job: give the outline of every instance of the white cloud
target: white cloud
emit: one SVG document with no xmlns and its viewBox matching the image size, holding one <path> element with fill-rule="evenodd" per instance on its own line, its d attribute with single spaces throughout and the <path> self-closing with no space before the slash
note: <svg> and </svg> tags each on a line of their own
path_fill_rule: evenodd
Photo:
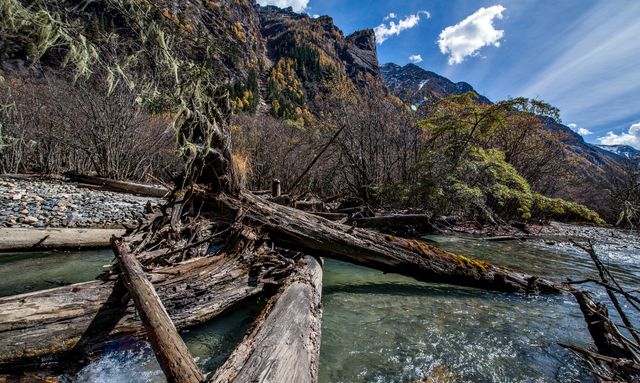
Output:
<svg viewBox="0 0 640 383">
<path fill-rule="evenodd" d="M 583 136 L 589 135 L 593 134 L 593 132 L 586 128 L 581 127 L 579 128 L 578 129 L 577 125 L 572 123 L 567 125 L 570 128 L 574 131 Z"/>
<path fill-rule="evenodd" d="M 505 9 L 502 5 L 497 5 L 486 8 L 482 7 L 459 23 L 455 25 L 447 27 L 440 33 L 438 43 L 440 50 L 442 54 L 449 54 L 448 65 L 458 64 L 464 61 L 466 57 L 477 55 L 479 50 L 483 47 L 491 45 L 498 47 L 500 46 L 500 40 L 504 35 L 504 31 L 495 29 L 493 23 L 495 18 L 502 19 L 502 14 Z"/>
<path fill-rule="evenodd" d="M 386 21 L 390 19 L 394 19 L 398 17 L 397 16 L 396 14 L 392 12 L 393 13 L 389 13 L 384 19 L 384 21 Z"/>
<path fill-rule="evenodd" d="M 257 0 L 257 3 L 263 6 L 269 5 L 273 5 L 282 8 L 292 7 L 295 12 L 302 12 L 308 7 L 309 0 Z"/>
<path fill-rule="evenodd" d="M 419 63 L 423 61 L 423 60 L 420 54 L 415 54 L 417 55 L 413 55 L 409 56 L 409 61 L 413 63 Z"/>
<path fill-rule="evenodd" d="M 598 140 L 601 144 L 610 145 L 628 145 L 640 150 L 640 123 L 637 123 L 630 126 L 628 132 L 624 133 L 624 132 L 619 135 L 609 131 L 606 136 L 598 138 Z"/>
<path fill-rule="evenodd" d="M 418 24 L 421 19 L 421 15 L 424 15 L 427 19 L 430 18 L 430 13 L 426 11 L 419 11 L 418 13 L 410 15 L 399 21 L 398 22 L 392 21 L 387 25 L 383 23 L 373 29 L 375 33 L 377 43 L 381 44 L 390 37 L 394 35 L 399 35 L 402 31 L 413 28 Z M 389 15 L 397 16 L 393 13 Z"/>
</svg>

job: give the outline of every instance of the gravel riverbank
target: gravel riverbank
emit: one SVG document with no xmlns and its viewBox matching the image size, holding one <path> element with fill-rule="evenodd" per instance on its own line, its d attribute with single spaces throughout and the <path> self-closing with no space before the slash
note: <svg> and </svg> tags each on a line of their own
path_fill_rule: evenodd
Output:
<svg viewBox="0 0 640 383">
<path fill-rule="evenodd" d="M 142 214 L 147 203 L 156 205 L 161 201 L 157 198 L 142 197 L 119 193 L 78 187 L 77 184 L 60 180 L 40 179 L 15 179 L 4 177 L 0 179 L 0 227 L 33 227 L 38 228 L 51 227 L 102 228 L 116 228 L 125 225 L 135 225 L 138 217 Z"/>
</svg>

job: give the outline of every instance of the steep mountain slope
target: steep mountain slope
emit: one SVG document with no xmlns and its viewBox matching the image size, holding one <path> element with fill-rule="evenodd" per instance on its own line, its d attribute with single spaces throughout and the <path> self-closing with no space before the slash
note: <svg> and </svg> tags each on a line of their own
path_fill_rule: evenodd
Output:
<svg viewBox="0 0 640 383">
<path fill-rule="evenodd" d="M 378 63 L 373 30 L 359 31 L 345 37 L 340 29 L 335 26 L 332 19 L 327 16 L 312 18 L 307 15 L 293 12 L 291 8 L 283 9 L 272 6 L 256 8 L 260 19 L 261 33 L 266 49 L 268 58 L 263 76 L 266 82 L 267 94 L 262 96 L 272 104 L 271 111 L 273 115 L 293 120 L 309 119 L 320 112 L 318 106 L 320 101 L 338 83 L 347 83 L 356 91 L 375 83 L 382 84 Z"/>
</svg>

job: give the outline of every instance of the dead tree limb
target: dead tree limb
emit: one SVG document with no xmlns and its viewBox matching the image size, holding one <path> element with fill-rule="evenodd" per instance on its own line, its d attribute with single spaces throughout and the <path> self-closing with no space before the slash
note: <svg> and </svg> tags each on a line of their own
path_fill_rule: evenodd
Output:
<svg viewBox="0 0 640 383">
<path fill-rule="evenodd" d="M 592 242 L 588 240 L 586 245 L 575 243 L 575 244 L 589 254 L 597 269 L 601 280 L 604 285 L 608 296 L 622 320 L 624 324 L 629 330 L 636 343 L 640 344 L 640 336 L 621 306 L 613 290 L 607 287 L 611 284 L 614 284 L 617 288 L 621 290 L 621 288 L 616 282 L 614 277 L 602 263 L 594 250 Z M 623 295 L 634 308 L 640 310 L 632 300 Z"/>
<path fill-rule="evenodd" d="M 594 302 L 589 293 L 577 290 L 572 293 L 576 299 L 585 318 L 589 332 L 600 354 L 612 357 L 619 358 L 633 359 L 633 355 L 621 341 L 617 330 L 609 318 L 606 305 Z"/>
<path fill-rule="evenodd" d="M 615 323 L 609 317 L 606 304 L 594 302 L 590 295 L 584 291 L 574 290 L 573 293 L 584 316 L 587 326 L 598 352 L 596 352 L 573 346 L 562 345 L 573 351 L 587 361 L 596 380 L 600 382 L 611 381 L 635 381 L 640 374 L 640 345 L 637 341 L 637 333 L 615 296 L 615 290 L 621 291 L 631 304 L 632 301 L 621 286 L 617 284 L 608 269 L 602 264 L 593 247 L 592 242 L 588 241 L 587 246 L 573 242 L 590 255 L 598 270 L 601 281 L 594 281 L 605 288 L 612 303 L 620 315 L 627 329 L 636 342 L 629 339 L 622 334 Z"/>
<path fill-rule="evenodd" d="M 227 361 L 216 373 L 210 381 L 214 383 L 249 382 L 281 382 L 316 383 L 320 348 L 322 269 L 320 264 L 314 257 L 306 256 L 301 261 L 303 266 L 289 278 L 278 294 L 271 299 L 246 336 Z"/>
<path fill-rule="evenodd" d="M 127 289 L 135 304 L 136 310 L 140 317 L 157 359 L 169 383 L 200 383 L 205 378 L 198 368 L 186 345 L 180 336 L 168 313 L 157 294 L 155 289 L 145 275 L 139 262 L 131 252 L 125 242 L 114 238 L 112 244 L 121 273 L 124 278 Z"/>
<path fill-rule="evenodd" d="M 295 189 L 304 177 L 310 170 L 325 152 L 338 137 L 343 130 L 344 130 L 345 126 L 343 126 L 335 132 L 334 136 L 330 139 L 303 171 L 296 179 L 288 189 L 286 194 L 290 195 Z"/>
</svg>

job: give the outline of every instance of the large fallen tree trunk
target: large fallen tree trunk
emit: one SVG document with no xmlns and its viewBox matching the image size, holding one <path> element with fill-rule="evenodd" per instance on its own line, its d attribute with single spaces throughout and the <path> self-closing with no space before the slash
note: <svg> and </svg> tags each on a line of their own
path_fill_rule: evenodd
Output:
<svg viewBox="0 0 640 383">
<path fill-rule="evenodd" d="M 252 328 L 224 365 L 218 369 L 211 382 L 216 383 L 247 382 L 283 382 L 312 383 L 317 382 L 317 373 L 320 347 L 322 270 L 321 266 L 315 258 L 307 256 L 302 259 L 303 266 L 289 278 L 279 293 L 270 300 Z"/>
<path fill-rule="evenodd" d="M 122 300 L 126 291 L 113 280 L 88 282 L 42 291 L 0 298 L 0 364 L 16 363 L 38 357 L 72 351 L 91 351 L 102 346 L 105 341 L 125 335 L 144 335 L 144 331 L 132 304 Z M 273 273 L 273 268 L 259 267 L 261 260 L 270 260 L 270 249 L 263 247 L 257 248 L 250 242 L 239 253 L 226 253 L 188 261 L 180 264 L 155 269 L 148 274 L 175 325 L 179 329 L 202 323 L 218 315 L 231 306 L 263 291 L 264 287 L 263 276 L 268 273 Z"/>
<path fill-rule="evenodd" d="M 244 192 L 239 199 L 232 199 L 226 196 L 205 201 L 211 203 L 224 207 L 228 214 L 234 215 L 240 212 L 245 222 L 259 226 L 270 234 L 274 241 L 282 246 L 312 254 L 348 262 L 387 272 L 402 274 L 426 282 L 434 282 L 512 292 L 528 293 L 532 292 L 553 293 L 569 292 L 563 285 L 460 255 L 456 255 L 419 241 L 396 237 L 341 224 L 292 208 L 273 203 Z"/>
<path fill-rule="evenodd" d="M 409 228 L 414 228 L 423 231 L 433 231 L 433 226 L 431 223 L 431 217 L 425 214 L 398 214 L 394 215 L 390 215 L 369 217 L 363 217 L 350 219 L 347 223 L 358 227 L 365 228 L 387 229 L 398 230 L 398 229 L 405 230 Z"/>
</svg>

